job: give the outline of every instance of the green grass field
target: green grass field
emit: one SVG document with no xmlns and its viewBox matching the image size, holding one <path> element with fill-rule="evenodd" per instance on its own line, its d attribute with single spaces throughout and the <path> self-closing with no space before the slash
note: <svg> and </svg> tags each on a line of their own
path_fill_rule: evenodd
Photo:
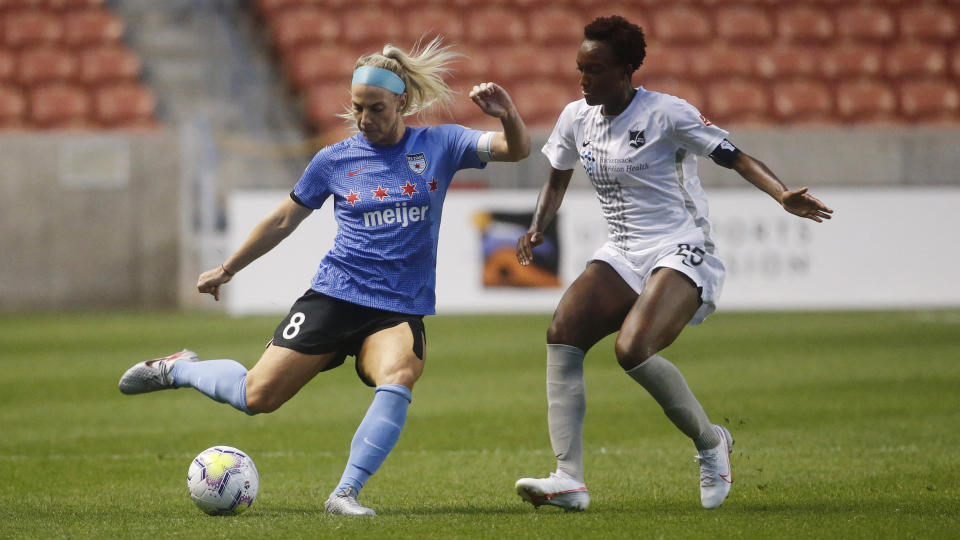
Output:
<svg viewBox="0 0 960 540">
<path fill-rule="evenodd" d="M 248 417 L 188 389 L 125 397 L 115 388 L 119 376 L 133 362 L 190 347 L 204 358 L 233 358 L 251 366 L 278 319 L 174 314 L 90 314 L 0 317 L 0 537 L 167 537 L 294 538 L 298 537 L 479 538 L 957 538 L 960 528 L 960 311 L 879 313 L 717 314 L 701 327 L 691 328 L 664 354 L 680 367 L 714 421 L 726 422 L 734 436 L 734 488 L 723 508 L 709 512 L 700 508 L 693 445 L 675 430 L 652 399 L 616 366 L 610 339 L 596 346 L 587 357 L 586 468 L 593 503 L 587 512 L 575 514 L 523 505 L 511 488 L 517 477 L 546 474 L 554 465 L 546 429 L 543 342 L 548 316 L 428 318 L 428 368 L 415 393 L 406 428 L 395 450 L 361 495 L 361 501 L 379 511 L 373 520 L 324 515 L 321 505 L 341 474 L 352 435 L 373 396 L 348 366 L 321 375 L 275 414 Z M 201 515 L 186 496 L 185 475 L 193 455 L 217 443 L 240 447 L 254 458 L 262 475 L 259 498 L 248 512 L 232 519 Z"/>
</svg>

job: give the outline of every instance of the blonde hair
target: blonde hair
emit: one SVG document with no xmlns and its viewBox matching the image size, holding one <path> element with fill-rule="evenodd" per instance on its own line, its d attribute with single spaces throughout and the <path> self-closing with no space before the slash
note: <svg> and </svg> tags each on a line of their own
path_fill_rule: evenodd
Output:
<svg viewBox="0 0 960 540">
<path fill-rule="evenodd" d="M 398 75 L 403 80 L 408 98 L 405 107 L 400 111 L 402 116 L 418 114 L 434 106 L 439 106 L 447 115 L 455 93 L 443 79 L 452 70 L 450 66 L 453 60 L 464 55 L 450 51 L 450 46 L 442 46 L 442 36 L 438 35 L 424 46 L 421 39 L 415 43 L 409 53 L 389 43 L 384 46 L 381 52 L 360 57 L 356 62 L 355 69 L 364 66 L 369 66 L 387 69 Z M 355 119 L 355 112 L 348 107 L 348 112 L 337 116 L 349 119 Z"/>
</svg>

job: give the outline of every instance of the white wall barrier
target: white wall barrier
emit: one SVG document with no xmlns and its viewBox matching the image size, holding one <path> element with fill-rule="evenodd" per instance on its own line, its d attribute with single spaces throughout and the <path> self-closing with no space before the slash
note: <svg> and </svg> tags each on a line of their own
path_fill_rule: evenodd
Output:
<svg viewBox="0 0 960 540">
<path fill-rule="evenodd" d="M 717 243 L 728 270 L 719 310 L 861 309 L 960 306 L 960 253 L 953 213 L 960 205 L 960 188 L 924 188 L 920 189 L 822 189 L 814 193 L 836 211 L 834 220 L 820 224 L 786 214 L 772 199 L 755 189 L 715 190 L 708 194 Z M 437 313 L 474 312 L 551 312 L 565 287 L 579 274 L 588 258 L 606 238 L 606 228 L 592 191 L 568 192 L 557 221 L 556 242 L 546 247 L 544 269 L 518 275 L 507 258 L 533 207 L 536 191 L 453 191 L 448 194 L 443 212 L 437 270 Z M 230 314 L 283 313 L 307 287 L 321 257 L 331 247 L 336 228 L 329 202 L 277 248 L 243 271 L 224 290 Z M 288 194 L 281 191 L 238 191 L 229 198 L 229 249 L 236 249 L 256 223 Z M 546 287 L 501 286 L 510 281 L 533 281 Z"/>
</svg>

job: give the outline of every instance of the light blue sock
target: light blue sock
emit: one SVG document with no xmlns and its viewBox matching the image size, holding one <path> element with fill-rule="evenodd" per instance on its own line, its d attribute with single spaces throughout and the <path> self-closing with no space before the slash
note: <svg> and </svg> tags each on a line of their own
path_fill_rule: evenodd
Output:
<svg viewBox="0 0 960 540">
<path fill-rule="evenodd" d="M 209 397 L 219 402 L 226 403 L 247 414 L 252 415 L 246 405 L 246 375 L 248 370 L 238 362 L 226 359 L 195 362 L 176 362 L 170 372 L 176 387 L 192 387 Z"/>
<path fill-rule="evenodd" d="M 405 422 L 408 407 L 412 399 L 412 392 L 403 385 L 391 384 L 376 387 L 374 399 L 352 440 L 349 460 L 336 491 L 352 486 L 358 493 L 368 480 L 379 468 L 397 442 Z"/>
</svg>

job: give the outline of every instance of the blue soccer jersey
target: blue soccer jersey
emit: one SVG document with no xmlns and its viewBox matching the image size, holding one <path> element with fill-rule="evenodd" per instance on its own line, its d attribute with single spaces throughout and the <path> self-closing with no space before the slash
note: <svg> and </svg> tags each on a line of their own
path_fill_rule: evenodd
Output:
<svg viewBox="0 0 960 540">
<path fill-rule="evenodd" d="M 357 304 L 401 313 L 427 315 L 435 312 L 435 273 L 437 248 L 443 201 L 453 176 L 460 169 L 485 167 L 476 150 L 481 133 L 455 124 L 421 128 L 407 128 L 401 140 L 393 146 L 372 145 L 360 134 L 318 151 L 291 193 L 295 202 L 316 210 L 332 195 L 338 228 L 333 247 L 323 259 L 310 287 L 324 294 Z"/>
</svg>

